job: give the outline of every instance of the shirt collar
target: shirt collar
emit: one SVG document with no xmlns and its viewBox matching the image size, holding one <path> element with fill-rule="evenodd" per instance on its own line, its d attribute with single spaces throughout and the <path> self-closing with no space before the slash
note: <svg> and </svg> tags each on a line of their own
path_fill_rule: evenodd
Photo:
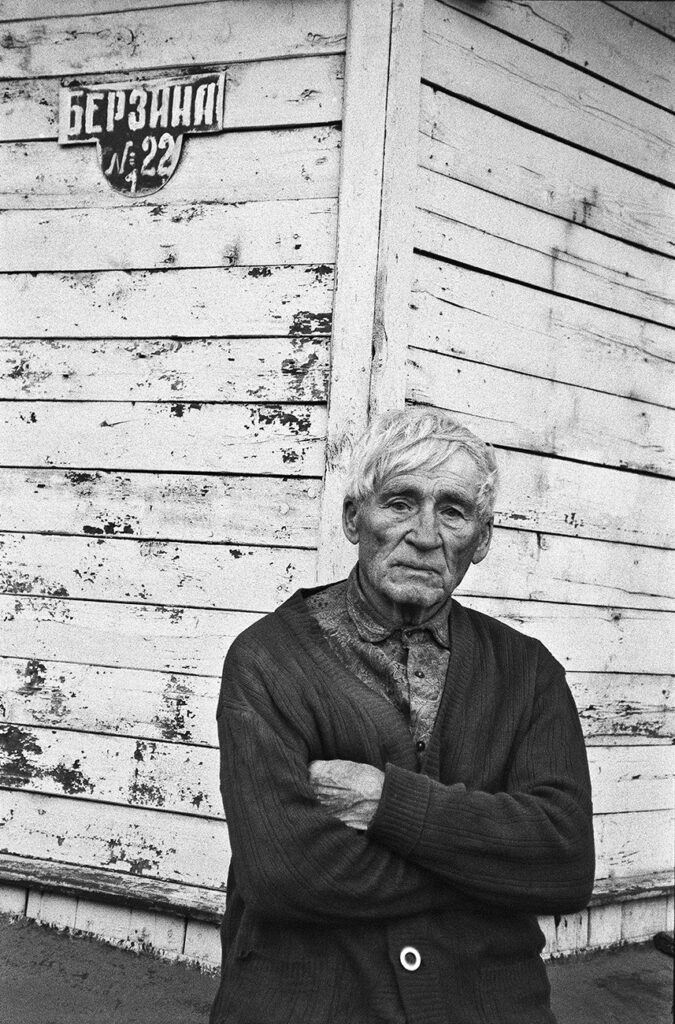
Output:
<svg viewBox="0 0 675 1024">
<path fill-rule="evenodd" d="M 358 565 L 356 565 L 349 574 L 346 597 L 347 612 L 359 635 L 362 640 L 375 643 L 386 639 L 399 630 L 398 626 L 383 622 L 364 594 L 358 579 Z M 432 617 L 412 628 L 429 632 L 440 646 L 446 649 L 450 649 L 449 618 L 451 599 L 448 598 Z"/>
</svg>

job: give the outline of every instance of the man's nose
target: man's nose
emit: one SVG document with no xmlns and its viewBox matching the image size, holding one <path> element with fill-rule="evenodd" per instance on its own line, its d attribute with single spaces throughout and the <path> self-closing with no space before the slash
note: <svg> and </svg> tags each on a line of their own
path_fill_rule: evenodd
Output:
<svg viewBox="0 0 675 1024">
<path fill-rule="evenodd" d="M 433 511 L 426 511 L 422 510 L 417 514 L 413 528 L 409 534 L 409 539 L 416 547 L 424 549 L 429 549 L 438 547 L 441 542 L 436 517 Z"/>
</svg>

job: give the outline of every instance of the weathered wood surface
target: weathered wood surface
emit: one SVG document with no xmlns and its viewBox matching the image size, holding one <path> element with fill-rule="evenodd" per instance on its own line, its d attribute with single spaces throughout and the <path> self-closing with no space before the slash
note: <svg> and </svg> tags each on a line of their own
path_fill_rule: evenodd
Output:
<svg viewBox="0 0 675 1024">
<path fill-rule="evenodd" d="M 205 135 L 197 140 L 198 153 L 190 154 L 190 137 L 184 140 L 180 169 L 162 189 L 161 204 L 180 203 L 191 205 L 199 213 L 203 203 L 280 199 L 333 198 L 337 196 L 340 130 L 331 126 L 315 128 L 302 127 L 286 130 L 235 132 L 224 135 Z M 98 166 L 95 148 L 89 145 L 58 147 L 50 141 L 10 143 L 0 146 L 0 206 L 4 209 L 36 209 L 101 207 L 108 208 L 121 205 L 120 197 L 107 183 Z M 133 202 L 140 205 L 157 205 L 155 195 Z M 126 199 L 124 205 L 127 210 L 131 201 Z"/>
<path fill-rule="evenodd" d="M 219 789 L 219 756 L 217 748 L 134 739 L 128 737 L 26 727 L 0 723 L 0 750 L 4 753 L 0 770 L 0 786 L 13 789 L 23 789 L 79 799 L 89 799 L 124 805 L 165 809 L 176 813 L 224 818 Z"/>
<path fill-rule="evenodd" d="M 672 871 L 672 832 L 675 822 L 672 810 L 655 811 L 635 811 L 615 814 L 599 815 L 594 822 L 596 853 L 596 880 L 614 876 L 628 877 L 632 874 L 642 874 Z"/>
<path fill-rule="evenodd" d="M 324 264 L 335 262 L 336 203 L 333 199 L 250 202 L 243 204 L 206 204 L 196 209 L 195 204 L 116 207 L 107 209 L 57 210 L 52 211 L 16 210 L 0 211 L 0 271 L 85 271 L 197 267 L 305 264 Z"/>
<path fill-rule="evenodd" d="M 228 0 L 224 2 L 191 4 L 187 15 L 185 5 L 142 10 L 118 10 L 96 14 L 89 12 L 78 15 L 21 21 L 5 25 L 0 47 L 4 53 L 3 74 L 7 77 L 61 76 L 91 73 L 132 72 L 154 66 L 190 65 L 339 52 L 344 51 L 346 28 L 346 3 L 342 0 L 327 5 L 320 0 L 306 0 L 301 4 L 280 4 L 274 0 Z"/>
<path fill-rule="evenodd" d="M 168 812 L 222 818 L 223 812 L 219 786 L 219 754 L 216 748 L 93 733 L 76 732 L 0 723 L 0 750 L 4 751 L 0 771 L 0 787 L 123 805 L 162 809 Z M 595 815 L 636 811 L 657 811 L 673 807 L 673 795 L 670 746 L 617 747 L 591 747 L 588 752 Z"/>
<path fill-rule="evenodd" d="M 627 24 L 625 15 L 610 5 L 594 0 L 586 0 L 581 5 L 575 0 L 558 1 L 553 10 L 549 0 L 494 0 L 488 5 L 478 5 L 472 0 L 443 0 L 444 5 L 479 19 L 584 70 L 588 71 L 652 102 L 672 109 L 675 105 L 675 83 L 672 65 L 672 49 L 667 41 L 639 22 L 631 20 Z"/>
<path fill-rule="evenodd" d="M 145 337 L 152 331 L 155 336 L 234 335 L 266 335 L 324 333 L 330 330 L 333 269 L 327 264 L 315 266 L 297 266 L 139 271 L 131 275 L 123 271 L 41 274 L 6 274 L 0 276 L 0 308 L 9 311 L 10 332 L 16 337 L 55 336 L 60 337 Z"/>
<path fill-rule="evenodd" d="M 302 334 L 283 338 L 187 338 L 7 339 L 0 339 L 0 398 L 5 399 L 68 401 L 234 401 L 326 401 L 329 354 L 328 337 Z"/>
<path fill-rule="evenodd" d="M 81 16 L 120 11 L 120 0 L 51 0 L 49 12 L 52 17 Z M 0 0 L 0 18 L 4 21 L 30 19 L 39 19 L 44 17 L 44 0 Z M 203 2 L 203 0 L 130 0 L 128 6 L 136 10 L 177 6 L 193 6 L 195 2 Z"/>
<path fill-rule="evenodd" d="M 425 9 L 423 77 L 433 83 L 570 143 L 666 181 L 673 181 L 672 151 L 674 124 L 669 113 L 627 92 L 530 47 L 475 18 L 470 18 L 436 0 L 428 0 Z"/>
<path fill-rule="evenodd" d="M 296 548 L 170 542 L 101 536 L 95 538 L 30 534 L 0 533 L 0 591 L 5 593 L 158 604 L 178 601 L 188 606 L 263 611 L 282 602 L 298 587 L 311 585 L 316 553 Z M 663 610 L 675 608 L 675 552 L 512 530 L 496 530 L 489 558 L 471 569 L 457 593 L 522 600 L 561 601 L 579 604 Z"/>
<path fill-rule="evenodd" d="M 170 911 L 174 914 L 185 914 L 196 920 L 217 921 L 225 909 L 223 891 L 203 889 L 195 886 L 164 882 L 107 869 L 61 864 L 40 858 L 25 859 L 6 854 L 0 856 L 0 878 L 49 893 L 56 892 L 62 896 L 91 899 L 94 894 L 96 900 L 163 912 Z"/>
<path fill-rule="evenodd" d="M 422 168 L 419 175 L 415 240 L 419 249 L 494 273 L 517 278 L 519 282 L 663 324 L 673 324 L 675 299 L 672 260 L 661 254 L 646 252 L 577 224 L 525 207 L 515 202 Z"/>
<path fill-rule="evenodd" d="M 313 547 L 315 543 L 321 485 L 319 480 L 272 477 L 172 474 L 122 473 L 109 471 L 15 470 L 0 469 L 0 528 L 9 531 L 106 536 L 122 535 L 145 539 L 187 540 L 231 544 L 283 544 L 296 547 Z"/>
<path fill-rule="evenodd" d="M 240 473 L 319 476 L 322 472 L 325 431 L 325 406 L 276 405 L 229 405 L 209 403 L 26 403 L 0 402 L 0 465 L 53 466 L 105 469 Z"/>
<path fill-rule="evenodd" d="M 220 676 L 224 657 L 233 639 L 261 616 L 255 614 L 207 609 L 191 609 L 175 604 L 164 606 L 22 597 L 0 596 L 0 623 L 3 635 L 3 654 L 13 656 L 76 662 L 85 665 L 100 665 L 215 676 Z"/>
<path fill-rule="evenodd" d="M 675 10 L 671 2 L 664 3 L 663 0 L 609 0 L 609 6 L 616 8 L 631 17 L 675 39 Z"/>
<path fill-rule="evenodd" d="M 563 142 L 540 134 L 452 96 L 424 87 L 421 96 L 421 115 L 418 159 L 421 165 L 480 188 L 565 219 L 670 255 L 674 253 L 675 213 L 668 190 L 658 183 L 582 150 L 572 149 Z"/>
<path fill-rule="evenodd" d="M 673 413 L 668 409 L 516 372 L 411 348 L 408 363 L 408 399 L 413 402 L 433 405 L 457 414 L 482 437 L 490 443 L 618 467 L 627 467 L 671 476 L 675 467 L 671 453 L 665 449 L 666 440 L 673 433 Z"/>
<path fill-rule="evenodd" d="M 0 528 L 8 531 L 90 535 L 125 535 L 148 539 L 215 541 L 220 543 L 271 544 L 310 547 L 315 545 L 321 481 L 272 477 L 133 473 L 14 468 L 0 470 Z M 503 527 L 663 548 L 675 546 L 674 527 L 669 513 L 673 500 L 673 483 L 669 480 L 503 449 L 497 453 L 501 479 L 496 508 L 496 524 Z M 339 490 L 334 498 L 341 509 L 342 495 Z"/>
<path fill-rule="evenodd" d="M 0 658 L 0 719 L 14 724 L 51 727 L 132 736 L 146 739 L 216 746 L 217 736 L 214 712 L 219 686 L 218 677 L 75 664 L 63 661 L 42 661 L 32 658 Z M 668 676 L 570 672 L 567 679 L 574 694 L 586 738 L 591 743 L 607 740 L 613 743 L 667 741 L 675 738 L 675 710 L 672 704 L 673 682 Z"/>
<path fill-rule="evenodd" d="M 160 606 L 22 596 L 0 595 L 0 619 L 4 640 L 4 654 L 11 657 L 72 661 L 88 664 L 213 675 L 220 675 L 223 658 L 232 639 L 260 616 L 240 612 L 185 608 L 175 605 Z M 461 603 L 499 618 L 520 631 L 540 639 L 569 671 L 592 673 L 668 674 L 672 669 L 670 644 L 671 616 L 664 612 L 473 597 L 468 595 Z"/>
<path fill-rule="evenodd" d="M 601 816 L 606 814 L 656 810 L 673 809 L 675 794 L 672 777 L 672 750 L 670 746 L 604 746 L 589 748 L 588 755 L 595 815 Z"/>
<path fill-rule="evenodd" d="M 413 313 L 411 338 L 414 346 L 575 385 L 670 407 L 675 390 L 675 362 L 672 357 L 672 337 L 670 329 L 581 303 L 419 255 L 416 262 L 417 279 L 411 299 Z"/>
<path fill-rule="evenodd" d="M 517 629 L 542 641 L 568 670 L 584 672 L 609 672 L 663 674 L 672 672 L 672 615 L 665 612 L 598 607 L 472 597 L 466 597 L 462 603 L 496 617 Z"/>
<path fill-rule="evenodd" d="M 299 587 L 312 585 L 316 552 L 302 549 L 237 546 L 99 537 L 88 538 L 9 534 L 0 534 L 0 590 L 6 593 L 157 604 L 178 603 L 191 607 L 204 607 L 262 612 L 283 602 Z"/>
<path fill-rule="evenodd" d="M 176 673 L 82 665 L 65 662 L 0 657 L 0 720 L 21 726 L 44 726 L 92 733 L 131 736 L 147 740 L 216 747 L 218 742 L 215 714 L 220 682 L 219 678 Z"/>
<path fill-rule="evenodd" d="M 380 204 L 384 166 L 385 123 L 392 5 L 388 0 L 354 0 L 349 4 L 348 45 L 346 58 L 340 193 L 336 262 L 340 269 L 335 288 L 331 348 L 331 378 L 325 456 L 326 461 L 317 547 L 317 582 L 322 583 L 344 574 L 345 566 L 351 563 L 350 547 L 343 533 L 341 519 L 342 491 L 353 444 L 365 429 L 368 417 L 377 271 Z"/>
<path fill-rule="evenodd" d="M 371 415 L 402 408 L 405 404 L 405 370 L 406 350 L 409 334 L 409 296 L 413 278 L 412 238 L 415 212 L 414 198 L 415 190 L 416 155 L 413 141 L 419 121 L 419 101 L 425 0 L 405 0 L 393 5 L 386 106 L 386 124 L 379 235 L 369 408 Z"/>
<path fill-rule="evenodd" d="M 225 822 L 196 815 L 186 815 L 18 791 L 11 793 L 11 804 L 0 809 L 0 844 L 17 856 L 38 856 L 43 859 L 131 873 L 130 875 L 161 879 L 224 891 L 230 852 Z"/>
<path fill-rule="evenodd" d="M 294 58 L 243 64 L 211 65 L 209 71 L 226 70 L 226 100 L 222 125 L 226 130 L 337 122 L 341 117 L 344 59 L 340 54 L 316 57 Z M 0 91 L 4 99 L 0 111 L 0 141 L 56 139 L 58 135 L 59 81 L 53 78 L 32 77 L 17 79 L 0 79 Z M 161 71 L 138 72 L 133 75 L 134 81 L 163 77 L 172 77 L 183 69 L 168 69 L 163 65 Z M 83 85 L 88 84 L 89 76 L 77 75 L 77 81 Z M 99 82 L 101 76 L 95 75 L 92 80 Z"/>
<path fill-rule="evenodd" d="M 602 737 L 610 737 L 619 744 L 629 738 L 675 740 L 675 707 L 673 703 L 673 682 L 671 677 L 654 675 L 633 675 L 598 673 L 568 673 L 568 681 L 576 702 L 585 736 L 590 740 Z"/>
<path fill-rule="evenodd" d="M 0 812 L 0 843 L 17 856 L 39 856 L 43 859 L 128 872 L 135 876 L 165 879 L 192 885 L 224 890 L 229 859 L 229 849 L 225 823 L 214 819 L 120 806 L 18 791 L 12 794 L 12 807 Z M 670 837 L 673 818 L 672 812 L 662 810 L 605 814 L 596 817 L 596 839 L 598 847 L 597 878 L 622 877 L 667 871 L 670 867 Z"/>
<path fill-rule="evenodd" d="M 500 470 L 500 488 L 497 495 L 497 521 L 501 526 L 519 527 L 560 534 L 663 547 L 673 546 L 674 528 L 669 511 L 673 502 L 673 481 L 662 478 L 646 476 L 529 453 L 501 450 L 496 453 Z"/>
<path fill-rule="evenodd" d="M 496 529 L 488 558 L 472 567 L 461 585 L 459 593 L 528 600 L 555 601 L 634 608 L 675 609 L 675 553 L 658 549 L 536 533 Z M 12 555 L 7 551 L 7 568 L 11 571 Z"/>
</svg>

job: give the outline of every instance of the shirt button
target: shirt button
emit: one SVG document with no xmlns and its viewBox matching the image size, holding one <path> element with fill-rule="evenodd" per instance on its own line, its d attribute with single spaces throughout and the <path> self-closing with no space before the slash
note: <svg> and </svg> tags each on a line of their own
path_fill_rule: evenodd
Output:
<svg viewBox="0 0 675 1024">
<path fill-rule="evenodd" d="M 423 752 L 426 748 L 426 744 L 424 740 L 419 740 L 416 744 L 416 748 L 418 752 Z"/>
<path fill-rule="evenodd" d="M 421 956 L 418 950 L 414 947 L 410 946 L 405 946 L 400 953 L 400 961 L 403 968 L 408 971 L 415 971 L 421 966 Z"/>
</svg>

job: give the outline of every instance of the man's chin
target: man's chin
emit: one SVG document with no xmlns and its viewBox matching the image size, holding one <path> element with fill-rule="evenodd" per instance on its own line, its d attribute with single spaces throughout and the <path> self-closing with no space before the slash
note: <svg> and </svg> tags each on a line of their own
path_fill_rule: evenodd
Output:
<svg viewBox="0 0 675 1024">
<path fill-rule="evenodd" d="M 399 605 L 414 606 L 421 608 L 431 608 L 442 603 L 446 598 L 445 591 L 440 581 L 436 585 L 433 581 L 423 582 L 413 582 L 409 581 L 398 583 L 392 583 L 388 589 L 390 598 Z"/>
</svg>

